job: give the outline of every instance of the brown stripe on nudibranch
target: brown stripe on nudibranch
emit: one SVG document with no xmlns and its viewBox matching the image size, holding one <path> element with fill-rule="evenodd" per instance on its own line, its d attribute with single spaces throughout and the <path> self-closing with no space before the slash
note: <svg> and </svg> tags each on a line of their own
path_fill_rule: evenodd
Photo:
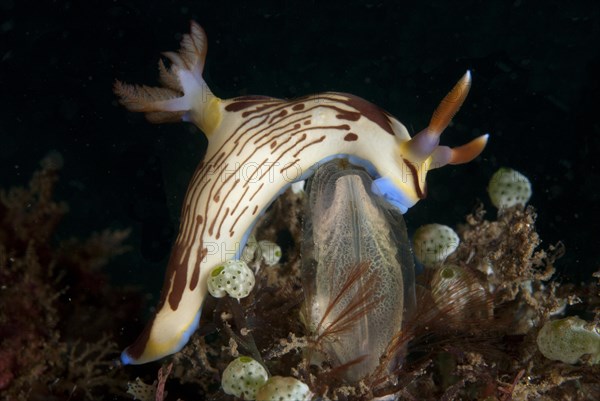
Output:
<svg viewBox="0 0 600 401">
<path fill-rule="evenodd" d="M 196 263 L 195 267 L 194 265 L 194 271 L 193 271 L 189 286 L 189 288 L 192 292 L 195 289 L 198 283 L 199 279 L 200 267 L 199 263 Z"/>
<path fill-rule="evenodd" d="M 238 200 L 234 208 L 231 210 L 230 215 L 233 216 L 239 205 L 244 198 L 246 194 L 249 189 L 249 187 L 246 187 L 242 195 Z M 236 182 L 236 186 L 238 182 L 239 183 L 240 180 L 238 179 Z"/>
<path fill-rule="evenodd" d="M 280 174 L 287 170 L 288 169 L 294 166 L 298 165 L 298 164 L 300 161 L 301 160 L 297 158 L 292 162 L 290 162 L 285 166 L 281 169 L 280 170 Z"/>
<path fill-rule="evenodd" d="M 333 106 L 328 106 L 331 108 L 339 112 L 336 114 L 336 118 L 343 120 L 354 121 L 358 121 L 362 115 L 358 112 L 357 112 L 346 110 Z"/>
<path fill-rule="evenodd" d="M 350 132 L 352 133 L 349 133 L 344 136 L 344 140 L 347 141 L 356 141 L 358 139 L 358 135 L 357 134 Z"/>
<path fill-rule="evenodd" d="M 229 196 L 231 194 L 232 190 L 230 189 L 226 194 L 222 202 L 219 203 L 219 206 L 215 215 L 213 218 L 209 228 L 209 235 L 213 235 L 215 225 L 219 216 L 221 215 L 221 212 L 225 204 L 227 203 L 226 200 Z M 229 175 L 222 184 L 220 188 L 223 188 L 225 185 L 233 175 Z M 232 184 L 235 188 L 235 184 L 240 181 L 238 180 Z M 229 207 L 227 207 L 227 212 L 226 210 L 225 215 L 228 213 Z M 213 184 L 213 188 L 210 189 L 211 194 L 214 188 Z M 217 189 L 218 192 L 221 189 Z"/>
<path fill-rule="evenodd" d="M 227 207 L 222 217 L 221 221 L 217 230 L 216 239 L 219 239 L 221 235 L 221 230 L 224 222 L 230 209 L 231 208 Z"/>
<path fill-rule="evenodd" d="M 251 181 L 253 179 L 257 172 L 260 172 L 262 168 L 269 160 L 269 158 L 267 157 L 261 162 L 251 175 L 251 176 L 247 178 L 247 183 Z"/>
<path fill-rule="evenodd" d="M 202 247 L 197 258 L 195 263 L 194 268 L 190 282 L 189 288 L 193 291 L 196 287 L 198 285 L 199 279 L 199 275 L 201 268 L 200 264 L 204 259 L 208 253 L 208 249 L 206 247 Z"/>
<path fill-rule="evenodd" d="M 270 114 L 280 109 L 280 107 L 276 107 L 275 109 L 247 120 L 235 129 L 231 139 L 236 138 L 232 141 L 236 145 L 229 150 L 228 154 L 229 156 L 239 148 L 238 155 L 245 149 L 248 150 L 247 145 L 251 138 L 260 133 L 261 131 L 259 127 L 267 121 Z M 221 188 L 234 176 L 238 175 L 240 168 L 253 158 L 258 149 L 264 145 L 262 145 L 253 149 L 243 162 L 237 165 L 239 166 L 222 182 Z M 213 235 L 215 225 L 221 213 L 222 204 L 208 228 L 209 235 Z M 256 119 L 258 116 L 260 119 L 258 123 L 249 127 L 247 122 Z M 218 180 L 216 180 L 213 184 L 209 191 L 209 196 L 215 191 Z M 205 181 L 199 190 L 200 193 L 206 189 L 206 183 Z M 244 144 L 240 143 L 240 139 L 245 137 Z M 203 227 L 201 237 L 204 235 L 205 227 Z M 219 170 L 227 169 L 227 163 L 224 168 L 219 168 Z M 226 144 L 223 144 L 219 149 L 223 149 Z M 248 135 L 248 134 L 255 130 L 254 134 Z M 208 210 L 208 205 L 206 205 L 206 213 Z M 242 130 L 242 126 L 246 126 L 246 128 Z M 228 140 L 229 144 L 233 143 Z"/>
<path fill-rule="evenodd" d="M 269 120 L 269 124 L 273 124 L 276 119 L 284 117 L 288 114 L 287 110 L 283 109 L 277 114 L 270 118 L 272 119 Z"/>
<path fill-rule="evenodd" d="M 421 188 L 420 188 L 418 176 L 419 177 L 417 168 L 413 165 L 413 163 L 403 158 L 404 163 L 408 166 L 413 177 L 413 181 L 415 189 L 416 194 L 419 199 L 423 199 L 427 196 L 426 195 L 422 190 Z"/>
<path fill-rule="evenodd" d="M 253 117 L 248 119 L 236 128 L 232 134 L 230 135 L 229 140 L 232 141 L 237 146 L 242 139 L 244 139 L 246 144 L 249 139 L 246 135 L 254 130 L 260 131 L 259 127 L 263 126 L 269 118 L 270 114 L 269 113 L 265 113 Z M 256 132 L 251 136 L 254 137 L 259 132 Z"/>
<path fill-rule="evenodd" d="M 247 110 L 242 113 L 242 118 L 246 118 L 251 115 L 276 106 L 280 104 L 281 102 L 282 101 L 278 101 L 280 102 L 266 103 L 260 106 L 253 110 Z"/>
<path fill-rule="evenodd" d="M 236 146 L 231 151 L 232 153 L 239 144 L 240 147 L 236 156 L 239 156 L 245 148 L 249 141 L 262 132 L 263 131 L 259 128 L 264 125 L 269 117 L 268 112 L 266 115 L 262 115 L 254 117 L 246 121 L 251 121 L 257 118 L 261 118 L 261 120 L 255 122 L 257 123 L 248 127 L 241 131 L 242 126 L 247 123 L 244 123 L 236 129 L 230 138 Z M 240 144 L 241 139 L 245 140 L 243 144 Z M 247 135 L 253 131 L 257 131 L 252 134 Z"/>
<path fill-rule="evenodd" d="M 218 165 L 221 161 L 221 159 L 223 159 L 225 155 L 225 152 L 220 152 L 218 158 L 214 161 L 213 165 Z"/>
<path fill-rule="evenodd" d="M 267 137 L 267 141 L 282 137 L 289 133 L 293 135 L 298 134 L 299 127 L 295 125 L 291 128 L 287 128 L 292 122 L 287 120 L 287 124 L 280 124 L 293 115 L 298 114 L 299 110 L 283 117 L 281 119 L 274 127 L 270 127 L 269 132 L 265 132 L 259 128 L 264 125 L 269 121 L 268 116 L 272 121 L 273 115 L 277 115 L 284 109 L 290 106 L 290 103 L 269 103 L 270 110 L 260 113 L 263 109 L 259 108 L 252 112 L 257 114 L 239 125 L 229 139 L 234 141 L 236 145 L 232 151 L 237 150 L 238 157 L 246 148 L 247 143 L 257 135 L 261 134 L 261 136 L 253 141 L 255 144 Z M 334 109 L 339 117 L 351 120 L 356 120 L 360 118 L 360 115 L 354 111 L 342 109 L 338 107 L 317 102 L 315 106 L 305 111 L 303 103 L 292 104 L 292 111 L 295 106 L 303 105 L 302 109 L 304 113 L 317 108 L 325 108 Z M 306 124 L 310 124 L 310 117 L 304 116 L 296 121 Z M 279 151 L 282 144 L 278 141 L 275 145 L 271 145 L 273 153 Z M 258 118 L 262 118 L 257 122 L 250 122 Z M 276 135 L 272 135 L 276 130 L 280 132 Z M 242 145 L 241 137 L 246 139 Z M 308 100 L 304 98 L 297 102 Z M 328 128 L 326 127 L 314 127 L 317 128 Z M 295 108 L 300 110 L 300 107 Z M 333 98 L 331 100 L 338 100 Z"/>
<path fill-rule="evenodd" d="M 253 144 L 256 144 L 267 137 L 267 141 L 276 139 L 284 135 L 300 128 L 301 126 L 300 122 L 305 118 L 303 117 L 290 121 L 287 124 L 273 127 L 273 128 L 264 132 L 263 131 L 259 131 L 252 136 L 253 139 L 257 134 L 262 134 L 258 138 L 254 140 Z M 282 131 L 276 135 L 272 135 L 277 131 L 284 129 L 285 128 L 289 129 Z M 289 128 L 291 124 L 295 124 L 290 128 Z"/>
<path fill-rule="evenodd" d="M 190 203 L 185 203 L 182 207 L 182 218 L 181 222 L 180 227 L 179 237 L 182 237 L 186 231 L 190 229 L 192 221 L 188 220 L 183 217 L 188 215 L 190 207 Z M 186 197 L 188 196 L 191 188 L 189 186 L 186 192 Z"/>
<path fill-rule="evenodd" d="M 293 157 L 297 157 L 300 153 L 310 146 L 320 143 L 325 140 L 325 135 L 323 135 L 323 136 L 308 143 L 298 150 L 293 156 Z"/>
<path fill-rule="evenodd" d="M 232 99 L 230 100 L 237 101 L 253 101 L 257 102 L 274 101 L 280 101 L 280 99 L 274 98 L 269 96 L 259 95 L 246 95 L 244 96 L 239 96 Z"/>
<path fill-rule="evenodd" d="M 299 122 L 301 119 L 297 120 L 289 122 L 294 124 L 293 126 L 275 135 L 273 135 L 274 132 L 280 130 L 280 129 L 289 127 L 289 124 L 284 126 L 278 127 L 266 133 L 254 142 L 256 144 L 261 140 L 265 138 L 268 140 L 273 140 L 278 139 L 288 134 L 290 134 L 288 138 L 290 138 L 294 135 L 300 132 L 299 130 L 301 126 Z M 274 151 L 277 149 L 276 147 Z"/>
<path fill-rule="evenodd" d="M 359 97 L 352 95 L 343 93 L 339 93 L 340 98 L 327 98 L 333 101 L 337 101 L 355 109 L 363 116 L 375 123 L 388 133 L 392 135 L 395 135 L 387 112 L 375 105 Z"/>
<path fill-rule="evenodd" d="M 275 115 L 283 109 L 289 106 L 291 104 L 282 102 L 270 110 L 261 114 L 258 114 L 243 122 L 242 125 L 237 128 L 231 137 L 237 144 L 240 138 L 245 136 L 243 134 L 248 132 L 255 128 L 258 132 L 252 135 L 253 138 L 258 133 L 260 133 L 259 126 L 264 124 L 267 117 Z M 345 110 L 335 106 L 319 103 L 317 98 L 316 105 L 308 109 L 304 110 L 304 104 L 303 107 L 303 114 L 317 108 L 324 108 L 335 109 L 341 117 L 355 121 L 361 116 L 354 111 Z M 243 126 L 247 126 L 254 119 L 259 117 L 265 117 L 262 121 L 252 127 L 248 127 L 242 132 L 239 131 Z M 277 125 L 274 127 L 269 127 L 271 131 L 283 129 L 286 125 Z M 304 122 L 304 124 L 310 124 L 310 117 L 304 116 L 296 121 L 301 121 L 307 118 Z M 299 113 L 299 111 L 294 112 L 281 119 L 283 120 Z M 263 133 L 259 140 L 270 135 L 271 132 Z M 304 97 L 296 101 L 303 101 L 310 100 L 312 99 Z M 238 157 L 244 148 L 243 145 L 238 151 Z M 295 106 L 301 105 L 301 102 L 291 107 L 293 111 Z M 330 100 L 336 101 L 337 99 L 330 98 Z M 253 142 L 258 142 L 258 139 Z M 272 137 L 269 139 L 276 139 Z M 288 122 L 289 125 L 292 122 Z"/>
<path fill-rule="evenodd" d="M 189 256 L 189 250 L 187 247 L 175 244 L 168 263 L 165 284 L 166 288 L 163 288 L 163 290 L 161 298 L 168 295 L 168 302 L 172 310 L 177 310 L 187 283 L 187 276 Z M 169 293 L 168 286 L 171 285 L 171 290 Z M 164 302 L 162 299 L 161 304 Z"/>
<path fill-rule="evenodd" d="M 272 149 L 272 153 L 275 154 L 278 150 L 279 149 L 293 139 L 293 137 L 294 136 L 290 135 L 289 136 L 280 142 L 276 147 Z M 302 141 L 305 137 L 305 134 L 303 134 L 303 136 L 301 138 Z"/>
<path fill-rule="evenodd" d="M 250 196 L 249 201 L 252 201 L 256 195 L 260 192 L 264 185 L 264 182 L 260 184 L 260 185 L 254 193 Z"/>
<path fill-rule="evenodd" d="M 232 102 L 225 107 L 225 110 L 231 112 L 237 112 L 253 106 L 260 105 L 266 106 L 265 105 L 266 102 L 273 103 L 277 103 L 282 101 L 278 99 L 265 96 L 245 96 L 232 99 Z"/>
<path fill-rule="evenodd" d="M 274 166 L 276 166 L 283 157 L 300 143 L 305 140 L 307 136 L 304 132 L 301 138 L 299 139 L 294 143 L 281 152 L 269 167 L 269 170 L 262 175 L 261 178 L 265 176 L 270 170 Z M 291 135 L 288 139 L 292 139 Z"/>
<path fill-rule="evenodd" d="M 238 221 L 241 217 L 246 211 L 248 208 L 248 206 L 245 206 L 240 213 L 236 218 L 232 224 L 230 228 L 230 232 L 233 232 L 236 225 Z"/>
</svg>

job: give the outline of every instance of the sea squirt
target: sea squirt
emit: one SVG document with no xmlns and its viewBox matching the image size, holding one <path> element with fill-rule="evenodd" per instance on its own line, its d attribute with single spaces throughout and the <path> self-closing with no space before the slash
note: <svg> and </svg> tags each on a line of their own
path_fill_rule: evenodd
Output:
<svg viewBox="0 0 600 401">
<path fill-rule="evenodd" d="M 379 364 L 379 360 L 395 334 L 401 329 L 402 323 L 414 308 L 415 294 L 414 264 L 405 224 L 400 212 L 371 191 L 372 178 L 364 170 L 343 167 L 338 160 L 321 166 L 309 183 L 305 220 L 303 244 L 303 284 L 306 297 L 306 321 L 318 347 L 333 366 L 349 365 L 344 376 L 349 381 L 357 381 L 371 373 Z"/>
</svg>

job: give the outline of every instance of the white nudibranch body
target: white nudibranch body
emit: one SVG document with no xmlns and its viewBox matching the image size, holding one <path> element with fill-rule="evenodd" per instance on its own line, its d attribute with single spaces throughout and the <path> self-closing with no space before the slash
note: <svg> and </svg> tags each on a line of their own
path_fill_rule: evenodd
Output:
<svg viewBox="0 0 600 401">
<path fill-rule="evenodd" d="M 531 184 L 528 178 L 519 172 L 509 168 L 500 168 L 492 177 L 488 186 L 488 192 L 491 201 L 494 206 L 499 209 L 506 208 L 519 204 L 524 206 L 529 200 L 532 194 Z"/>
<path fill-rule="evenodd" d="M 467 163 L 479 155 L 485 146 L 488 136 L 483 135 L 464 145 L 453 148 L 439 145 L 441 135 L 465 100 L 471 84 L 471 74 L 467 71 L 434 112 L 428 127 L 412 137 L 402 123 L 381 108 L 354 95 L 334 92 L 319 93 L 289 100 L 263 96 L 244 96 L 222 100 L 212 92 L 202 76 L 207 50 L 207 38 L 201 27 L 192 21 L 190 34 L 184 34 L 179 52 L 162 53 L 171 61 L 168 67 L 161 61 L 159 65 L 161 87 L 136 86 L 116 82 L 114 88 L 122 104 L 132 111 L 145 113 L 148 120 L 154 123 L 185 121 L 193 123 L 207 135 L 208 145 L 205 156 L 192 177 L 182 207 L 179 232 L 170 257 L 157 311 L 135 342 L 121 354 L 123 364 L 138 364 L 156 360 L 180 350 L 198 327 L 202 305 L 207 293 L 207 285 L 212 269 L 231 259 L 239 259 L 249 233 L 259 217 L 273 201 L 294 182 L 307 179 L 321 162 L 342 158 L 365 168 L 373 178 L 372 191 L 403 213 L 426 195 L 426 176 L 429 170 L 449 164 Z"/>
</svg>

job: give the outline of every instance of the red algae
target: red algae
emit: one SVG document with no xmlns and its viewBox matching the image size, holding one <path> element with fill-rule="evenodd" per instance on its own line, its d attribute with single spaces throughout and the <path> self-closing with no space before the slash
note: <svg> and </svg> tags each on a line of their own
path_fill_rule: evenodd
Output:
<svg viewBox="0 0 600 401">
<path fill-rule="evenodd" d="M 61 220 L 68 212 L 67 204 L 52 200 L 53 192 L 62 163 L 60 155 L 54 151 L 42 160 L 40 169 L 34 173 L 28 187 L 18 187 L 0 191 L 0 316 L 0 397 L 5 400 L 86 400 L 99 399 L 102 395 L 123 393 L 125 382 L 121 372 L 113 368 L 118 349 L 112 336 L 122 321 L 111 309 L 116 301 L 131 292 L 110 287 L 102 269 L 111 258 L 124 252 L 126 248 L 123 244 L 129 231 L 104 231 L 85 240 L 72 239 L 55 245 L 54 234 Z M 121 309 L 128 312 L 135 311 L 138 306 L 126 306 Z"/>
</svg>

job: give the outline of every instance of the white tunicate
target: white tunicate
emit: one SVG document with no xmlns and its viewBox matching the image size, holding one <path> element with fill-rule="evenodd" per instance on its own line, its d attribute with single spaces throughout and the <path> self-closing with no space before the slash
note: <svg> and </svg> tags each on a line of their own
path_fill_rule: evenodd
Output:
<svg viewBox="0 0 600 401">
<path fill-rule="evenodd" d="M 61 153 L 56 150 L 51 150 L 40 162 L 41 167 L 45 170 L 56 171 L 61 170 L 64 164 L 64 159 Z"/>
<path fill-rule="evenodd" d="M 447 226 L 439 224 L 429 224 L 421 227 L 415 232 L 413 239 L 413 248 L 417 259 L 426 266 L 430 266 L 442 262 L 451 254 L 456 250 L 460 242 L 459 237 L 453 229 Z"/>
<path fill-rule="evenodd" d="M 292 377 L 273 376 L 256 392 L 256 401 L 310 401 L 312 395 L 308 386 L 301 381 Z"/>
<path fill-rule="evenodd" d="M 134 382 L 127 382 L 127 394 L 131 395 L 134 400 L 143 401 L 154 401 L 156 398 L 156 385 L 149 385 L 145 383 L 138 377 L 137 377 Z"/>
<path fill-rule="evenodd" d="M 230 260 L 216 267 L 211 271 L 208 280 L 208 290 L 212 296 L 219 298 L 223 297 L 227 294 L 233 298 L 240 299 L 249 295 L 255 284 L 255 279 L 254 274 L 244 261 L 238 260 Z"/>
<path fill-rule="evenodd" d="M 291 188 L 293 193 L 296 194 L 302 193 L 304 192 L 305 182 L 303 179 L 302 181 L 298 181 L 291 184 Z"/>
<path fill-rule="evenodd" d="M 303 267 L 302 277 L 307 306 L 307 326 L 316 337 L 321 336 L 363 307 L 367 312 L 350 321 L 350 327 L 322 340 L 322 348 L 332 365 L 339 366 L 353 362 L 344 372 L 348 381 L 359 381 L 378 367 L 382 356 L 394 335 L 401 329 L 403 320 L 412 310 L 414 303 L 414 265 L 404 222 L 401 213 L 371 191 L 372 179 L 362 170 L 340 168 L 336 162 L 330 162 L 319 168 L 309 184 L 302 253 Z M 348 286 L 350 276 L 358 274 L 358 279 Z M 316 355 L 312 363 L 319 363 Z"/>
<path fill-rule="evenodd" d="M 240 259 L 248 264 L 249 264 L 254 260 L 256 252 L 257 252 L 258 248 L 258 244 L 254 235 L 250 235 L 246 244 L 242 251 L 242 253 Z"/>
<path fill-rule="evenodd" d="M 258 246 L 260 250 L 262 258 L 267 266 L 272 266 L 278 263 L 281 258 L 282 254 L 281 247 L 275 243 L 267 240 L 262 240 L 258 242 Z"/>
<path fill-rule="evenodd" d="M 509 168 L 502 168 L 493 174 L 488 186 L 488 192 L 491 201 L 494 206 L 499 209 L 506 208 L 519 204 L 524 206 L 529 200 L 532 194 L 531 184 L 528 178 L 519 172 Z"/>
<path fill-rule="evenodd" d="M 230 363 L 224 371 L 221 380 L 222 387 L 225 393 L 248 400 L 255 400 L 257 390 L 267 382 L 268 374 L 265 368 L 257 361 L 247 356 L 241 356 Z"/>
<path fill-rule="evenodd" d="M 282 255 L 281 247 L 272 241 L 264 240 L 257 241 L 255 237 L 251 235 L 248 240 L 246 245 L 242 251 L 241 260 L 249 264 L 253 262 L 260 263 L 262 260 L 268 266 L 272 266 L 278 263 Z"/>
<path fill-rule="evenodd" d="M 578 317 L 575 316 L 546 322 L 538 334 L 537 339 L 538 350 L 548 359 L 561 361 L 565 363 L 574 364 L 580 362 L 584 355 L 589 355 L 588 363 L 595 364 L 600 363 L 600 333 L 597 328 L 586 327 L 588 323 Z"/>
</svg>

